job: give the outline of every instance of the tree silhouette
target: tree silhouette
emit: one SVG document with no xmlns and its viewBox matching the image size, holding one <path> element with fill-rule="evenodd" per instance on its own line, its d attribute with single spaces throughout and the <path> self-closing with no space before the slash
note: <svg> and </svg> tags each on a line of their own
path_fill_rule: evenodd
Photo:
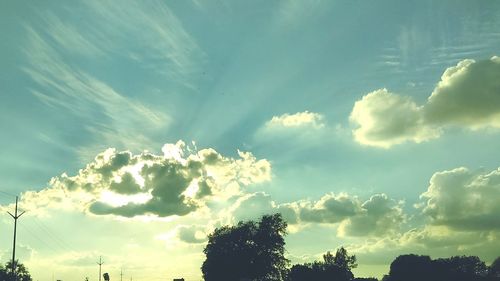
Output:
<svg viewBox="0 0 500 281">
<path fill-rule="evenodd" d="M 391 263 L 389 275 L 384 276 L 383 281 L 418 281 L 422 280 L 437 281 L 470 281 L 491 280 L 500 281 L 500 279 L 495 279 L 490 266 L 489 270 L 484 262 L 480 260 L 477 256 L 456 256 L 448 258 L 443 258 L 432 260 L 429 256 L 407 255 L 401 255 Z"/>
<path fill-rule="evenodd" d="M 355 255 L 349 256 L 345 248 L 341 247 L 336 252 L 335 256 L 328 252 L 323 255 L 323 261 L 316 261 L 312 263 L 298 264 L 291 267 L 288 276 L 288 281 L 307 281 L 311 280 L 318 281 L 328 281 L 332 280 L 339 281 L 348 281 L 354 278 L 351 269 L 357 267 Z"/>
<path fill-rule="evenodd" d="M 235 226 L 225 226 L 216 229 L 213 233 L 208 236 L 208 243 L 204 250 L 206 258 L 202 266 L 202 273 L 206 281 L 237 281 L 241 280 L 264 281 L 278 281 L 283 280 L 287 270 L 287 266 L 289 262 L 284 256 L 284 235 L 286 235 L 287 224 L 283 219 L 280 213 L 272 215 L 265 215 L 258 222 L 252 221 L 240 222 Z"/>
<path fill-rule="evenodd" d="M 488 271 L 488 276 L 490 279 L 491 280 L 500 280 L 500 257 L 499 257 L 489 266 Z"/>
<path fill-rule="evenodd" d="M 16 277 L 17 275 L 16 281 L 32 281 L 32 279 L 26 267 L 22 264 L 17 261 L 15 261 L 15 269 Z M 10 281 L 14 281 L 14 275 L 12 271 L 12 261 L 10 261 L 6 263 L 5 267 L 0 267 L 0 280 Z"/>
<path fill-rule="evenodd" d="M 487 268 L 484 262 L 480 260 L 477 256 L 454 256 L 454 257 L 438 259 L 433 261 L 434 267 L 435 278 L 442 280 L 468 281 L 483 280 L 487 273 Z"/>
<path fill-rule="evenodd" d="M 8 280 L 8 277 L 5 270 L 1 264 L 0 266 L 0 280 Z"/>
<path fill-rule="evenodd" d="M 391 263 L 390 267 L 389 276 L 384 277 L 383 281 L 398 281 L 402 280 L 407 281 L 412 281 L 431 280 L 431 258 L 428 256 L 422 256 L 411 254 L 407 255 L 403 255 L 399 256 Z"/>
<path fill-rule="evenodd" d="M 328 252 L 323 256 L 325 264 L 334 264 L 342 268 L 346 269 L 351 270 L 357 267 L 356 259 L 356 255 L 348 256 L 347 251 L 344 247 L 340 247 L 336 252 L 335 256 L 332 256 L 330 252 Z"/>
</svg>

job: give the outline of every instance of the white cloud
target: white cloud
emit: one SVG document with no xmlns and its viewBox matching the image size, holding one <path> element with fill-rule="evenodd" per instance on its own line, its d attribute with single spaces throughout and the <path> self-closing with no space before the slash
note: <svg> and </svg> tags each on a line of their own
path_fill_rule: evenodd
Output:
<svg viewBox="0 0 500 281">
<path fill-rule="evenodd" d="M 317 129 L 324 127 L 324 123 L 323 121 L 324 117 L 321 114 L 307 111 L 302 112 L 298 112 L 294 114 L 290 114 L 286 113 L 280 116 L 273 116 L 270 121 L 266 122 L 265 126 L 271 129 L 277 127 L 311 127 Z"/>
<path fill-rule="evenodd" d="M 389 235 L 371 238 L 348 247 L 367 263 L 385 263 L 390 261 L 390 256 L 394 257 L 403 253 L 411 253 L 438 256 L 463 255 L 476 255 L 488 262 L 497 257 L 500 250 L 500 220 L 498 216 L 500 212 L 500 168 L 490 172 L 480 171 L 473 171 L 463 167 L 445 171 L 437 172 L 431 177 L 428 189 L 421 195 L 422 203 L 415 205 L 422 212 L 415 217 L 420 223 L 416 228 L 400 232 L 388 232 Z M 371 221 L 361 220 L 363 226 L 370 229 Z"/>
<path fill-rule="evenodd" d="M 308 145 L 329 137 L 330 130 L 327 127 L 323 115 L 313 112 L 306 111 L 302 112 L 298 112 L 293 114 L 286 113 L 279 116 L 274 116 L 263 124 L 255 133 L 256 142 L 265 142 L 272 141 L 274 142 L 278 139 L 284 139 L 298 141 L 304 145 L 308 144 Z"/>
<path fill-rule="evenodd" d="M 248 194 L 239 198 L 229 209 L 223 212 L 231 217 L 229 221 L 233 223 L 240 220 L 256 219 L 264 214 L 275 213 L 281 213 L 295 233 L 298 228 L 311 224 L 321 224 L 334 225 L 338 226 L 338 235 L 343 237 L 352 236 L 381 236 L 397 232 L 406 220 L 406 216 L 403 212 L 402 207 L 402 203 L 389 198 L 384 194 L 378 194 L 374 195 L 368 200 L 364 202 L 360 201 L 359 198 L 343 193 L 337 195 L 332 193 L 326 194 L 317 201 L 301 200 L 289 203 L 278 204 L 267 194 L 260 192 L 258 193 Z"/>
<path fill-rule="evenodd" d="M 223 156 L 212 149 L 195 150 L 186 148 L 185 142 L 179 141 L 174 145 L 168 144 L 163 147 L 163 156 L 146 152 L 135 155 L 127 151 L 119 152 L 113 149 L 109 149 L 97 155 L 94 160 L 74 176 L 62 175 L 51 180 L 49 187 L 38 192 L 31 191 L 23 193 L 21 200 L 24 208 L 36 213 L 47 208 L 79 208 L 97 215 L 113 214 L 118 216 L 129 217 L 144 215 L 153 215 L 161 217 L 183 216 L 205 206 L 208 201 L 223 201 L 242 192 L 241 187 L 270 180 L 271 170 L 270 163 L 264 159 L 258 160 L 250 152 L 239 152 L 240 159 L 231 158 Z"/>
<path fill-rule="evenodd" d="M 444 129 L 451 126 L 457 126 L 470 129 L 487 128 L 485 127 L 500 128 L 500 74 L 500 58 L 492 57 L 491 59 L 482 61 L 466 60 L 459 62 L 456 66 L 448 68 L 442 76 L 440 81 L 425 104 L 418 106 L 412 98 L 391 93 L 384 89 L 377 90 L 366 95 L 360 100 L 356 102 L 349 118 L 357 127 L 353 132 L 356 141 L 365 145 L 387 148 L 408 141 L 417 143 L 439 137 Z"/>
<path fill-rule="evenodd" d="M 406 216 L 402 209 L 403 202 L 398 202 L 389 198 L 384 194 L 376 194 L 361 205 L 361 212 L 355 216 L 350 217 L 339 226 L 339 234 L 342 236 L 379 236 L 388 235 L 392 233 L 397 233 L 406 221 Z"/>
<path fill-rule="evenodd" d="M 178 239 L 186 243 L 192 244 L 196 244 L 203 243 L 207 240 L 206 230 L 205 227 L 201 226 L 193 225 L 189 225 L 185 226 L 181 226 L 177 228 L 177 235 Z"/>
<path fill-rule="evenodd" d="M 494 57 L 489 60 L 478 61 L 470 60 L 466 60 L 459 62 L 456 66 L 448 68 L 442 76 L 440 81 L 427 102 L 425 111 L 427 122 L 446 125 L 451 125 L 464 126 L 473 129 L 488 127 L 500 128 L 500 57 Z"/>
<path fill-rule="evenodd" d="M 300 202 L 298 207 L 300 220 L 305 223 L 311 222 L 320 223 L 339 223 L 338 232 L 338 236 L 380 236 L 389 234 L 397 231 L 406 220 L 406 216 L 401 209 L 403 203 L 389 198 L 384 194 L 375 194 L 368 200 L 364 202 L 360 201 L 359 198 L 345 194 L 333 195 L 335 194 L 327 194 L 316 202 Z"/>
<path fill-rule="evenodd" d="M 472 171 L 463 167 L 447 171 L 437 172 L 432 177 L 427 191 L 420 196 L 425 202 L 421 204 L 423 213 L 430 218 L 432 223 L 436 225 L 443 225 L 455 229 L 475 231 L 488 230 L 500 230 L 500 169 L 494 170 L 490 172 Z"/>
<path fill-rule="evenodd" d="M 361 212 L 359 200 L 355 197 L 351 197 L 347 194 L 343 193 L 336 195 L 332 193 L 325 195 L 315 202 L 311 201 L 301 201 L 296 203 L 299 217 L 302 222 L 327 223 L 338 223 Z"/>
<path fill-rule="evenodd" d="M 369 239 L 353 244 L 347 246 L 348 251 L 356 254 L 359 260 L 363 260 L 364 264 L 386 264 L 399 255 L 413 253 L 411 254 L 430 255 L 434 257 L 439 257 L 457 255 L 471 255 L 478 256 L 485 261 L 490 262 L 497 257 L 500 250 L 500 246 L 498 240 L 500 237 L 500 233 L 496 232 L 467 232 L 452 230 L 443 226 L 423 226 L 419 228 L 414 229 L 398 234 Z"/>
<path fill-rule="evenodd" d="M 424 107 L 419 106 L 409 97 L 404 97 L 388 92 L 386 88 L 369 93 L 360 100 L 356 102 L 350 116 L 350 121 L 360 126 L 353 132 L 355 140 L 362 144 L 387 148 L 393 145 L 402 143 L 408 141 L 421 142 L 438 137 L 440 133 L 438 129 L 426 125 L 422 113 Z"/>
</svg>

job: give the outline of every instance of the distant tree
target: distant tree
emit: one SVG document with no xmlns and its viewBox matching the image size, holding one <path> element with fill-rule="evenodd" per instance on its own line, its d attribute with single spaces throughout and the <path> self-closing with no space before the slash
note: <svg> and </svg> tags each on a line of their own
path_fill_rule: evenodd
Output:
<svg viewBox="0 0 500 281">
<path fill-rule="evenodd" d="M 287 223 L 282 218 L 281 214 L 263 216 L 258 222 L 252 221 L 240 222 L 235 226 L 224 226 L 215 230 L 213 233 L 208 236 L 208 243 L 204 250 L 206 258 L 202 266 L 202 273 L 206 281 L 237 281 L 241 280 L 264 281 L 281 281 L 286 274 L 289 261 L 284 256 L 284 237 L 286 234 Z"/>
<path fill-rule="evenodd" d="M 407 255 L 403 255 L 399 256 L 391 263 L 390 267 L 389 276 L 384 276 L 383 281 L 412 281 L 431 280 L 431 272 L 432 261 L 429 256 L 423 256 L 411 254 Z"/>
<path fill-rule="evenodd" d="M 356 259 L 356 255 L 348 256 L 347 251 L 344 247 L 340 247 L 336 252 L 335 256 L 332 256 L 330 252 L 328 252 L 324 255 L 323 256 L 325 264 L 334 264 L 342 268 L 346 269 L 351 270 L 357 267 Z"/>
<path fill-rule="evenodd" d="M 490 279 L 488 280 L 500 280 L 500 257 L 498 257 L 488 268 L 488 276 Z"/>
<path fill-rule="evenodd" d="M 357 267 L 355 256 L 348 256 L 346 249 L 342 247 L 336 252 L 335 256 L 328 252 L 323 255 L 323 261 L 318 261 L 311 263 L 293 265 L 289 272 L 288 277 L 288 281 L 307 281 L 311 280 L 318 281 L 328 281 L 332 280 L 339 281 L 351 281 L 354 277 L 350 269 Z"/>
<path fill-rule="evenodd" d="M 32 279 L 26 267 L 22 264 L 17 261 L 16 260 L 15 265 L 16 281 L 32 281 Z M 10 261 L 5 264 L 5 268 L 0 266 L 0 280 L 10 281 L 14 281 L 14 275 L 12 271 L 12 261 Z"/>
<path fill-rule="evenodd" d="M 391 264 L 389 274 L 383 277 L 382 281 L 418 281 L 422 280 L 431 281 L 474 281 L 487 280 L 488 270 L 484 262 L 475 256 L 456 256 L 448 258 L 444 258 L 433 260 L 428 256 L 411 255 L 402 255 L 396 258 Z"/>
<path fill-rule="evenodd" d="M 3 265 L 0 264 L 0 280 L 8 280 L 8 277 L 4 268 L 3 269 Z"/>
<path fill-rule="evenodd" d="M 357 277 L 359 278 L 354 278 L 353 281 L 378 281 L 378 279 L 376 278 L 371 277 L 365 278 Z"/>
<path fill-rule="evenodd" d="M 480 260 L 477 256 L 456 256 L 448 258 L 437 259 L 433 261 L 434 268 L 433 269 L 435 279 L 438 280 L 469 281 L 484 280 L 488 272 L 488 269 L 484 262 Z"/>
</svg>

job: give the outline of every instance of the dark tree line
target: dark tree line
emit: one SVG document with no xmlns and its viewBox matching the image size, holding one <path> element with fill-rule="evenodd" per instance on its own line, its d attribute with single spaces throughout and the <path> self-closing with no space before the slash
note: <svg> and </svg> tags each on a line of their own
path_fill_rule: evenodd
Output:
<svg viewBox="0 0 500 281">
<path fill-rule="evenodd" d="M 449 280 L 458 281 L 500 281 L 500 257 L 495 260 L 489 267 L 476 256 L 456 256 L 448 258 L 432 259 L 428 256 L 424 256 L 409 254 L 411 255 L 402 255 L 396 258 L 391 264 L 389 274 L 383 277 L 382 281 L 398 281 L 402 280 L 409 281 L 418 281 L 422 280 L 435 281 L 445 281 Z"/>
<path fill-rule="evenodd" d="M 204 250 L 206 258 L 202 266 L 202 271 L 205 281 L 377 281 L 377 278 L 355 278 L 351 270 L 357 267 L 356 256 L 348 254 L 344 247 L 339 248 L 334 256 L 330 251 L 323 255 L 323 260 L 309 263 L 290 265 L 290 261 L 285 258 L 284 237 L 286 233 L 287 224 L 280 214 L 264 215 L 259 221 L 250 221 L 240 222 L 235 226 L 224 226 L 216 229 L 209 237 L 207 245 Z M 500 281 L 500 256 L 489 267 L 476 256 L 457 256 L 432 260 L 429 256 L 407 255 L 400 255 L 391 264 L 389 273 L 383 277 L 382 281 Z"/>
</svg>

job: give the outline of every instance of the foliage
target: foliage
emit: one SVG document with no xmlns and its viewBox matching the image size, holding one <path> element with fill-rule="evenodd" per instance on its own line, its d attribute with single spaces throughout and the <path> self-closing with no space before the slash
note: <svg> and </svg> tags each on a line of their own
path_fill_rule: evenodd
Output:
<svg viewBox="0 0 500 281">
<path fill-rule="evenodd" d="M 347 254 L 347 250 L 343 247 L 340 247 L 336 252 L 335 256 L 334 256 L 328 251 L 324 256 L 323 254 L 324 263 L 327 264 L 334 264 L 342 268 L 351 270 L 357 267 L 357 265 L 356 260 L 357 260 L 355 255 L 350 256 Z"/>
<path fill-rule="evenodd" d="M 391 265 L 389 274 L 383 277 L 382 281 L 398 281 L 402 280 L 409 281 L 417 281 L 421 280 L 438 281 L 500 281 L 500 278 L 495 277 L 492 269 L 487 267 L 484 262 L 480 260 L 477 256 L 456 256 L 448 258 L 443 258 L 432 260 L 429 256 L 407 255 L 401 255 L 394 260 Z"/>
<path fill-rule="evenodd" d="M 268 281 L 278 281 L 282 280 L 286 274 L 287 266 L 289 262 L 284 256 L 285 248 L 284 235 L 286 235 L 287 224 L 280 214 L 263 216 L 258 222 L 250 221 L 240 222 L 235 226 L 224 226 L 215 230 L 209 237 L 208 243 L 204 250 L 206 258 L 202 266 L 203 277 L 207 281 L 233 281 L 237 280 Z"/>
<path fill-rule="evenodd" d="M 500 257 L 499 257 L 489 266 L 488 271 L 488 276 L 493 279 L 494 278 L 498 278 L 496 279 L 500 280 Z"/>
<path fill-rule="evenodd" d="M 310 280 L 321 281 L 333 280 L 340 281 L 348 281 L 354 278 L 351 269 L 357 267 L 355 255 L 349 256 L 345 248 L 341 247 L 336 252 L 335 256 L 328 252 L 323 255 L 323 262 L 318 261 L 311 263 L 299 264 L 292 266 L 288 275 L 288 281 L 306 281 Z"/>
<path fill-rule="evenodd" d="M 349 255 L 346 249 L 341 247 L 336 251 L 334 256 L 331 252 L 324 253 L 322 261 L 294 265 L 288 270 L 289 261 L 284 257 L 284 237 L 286 233 L 287 224 L 280 214 L 263 216 L 259 221 L 241 221 L 235 226 L 225 226 L 218 228 L 211 234 L 204 250 L 206 258 L 202 266 L 202 270 L 205 281 L 356 281 L 377 281 L 377 278 L 355 278 L 352 271 L 357 265 L 356 255 Z M 410 254 L 398 256 L 391 264 L 389 272 L 381 281 L 500 281 L 500 256 L 489 267 L 476 256 L 455 256 L 447 258 L 432 259 L 428 256 Z M 32 281 L 30 279 L 19 281 Z M 1 275 L 0 280 L 4 280 Z"/>
<path fill-rule="evenodd" d="M 16 260 L 15 265 L 16 281 L 32 281 L 32 279 L 26 267 L 22 264 L 17 261 Z M 5 268 L 0 265 L 0 280 L 10 281 L 15 279 L 12 271 L 12 261 L 10 261 L 5 264 Z"/>
</svg>

